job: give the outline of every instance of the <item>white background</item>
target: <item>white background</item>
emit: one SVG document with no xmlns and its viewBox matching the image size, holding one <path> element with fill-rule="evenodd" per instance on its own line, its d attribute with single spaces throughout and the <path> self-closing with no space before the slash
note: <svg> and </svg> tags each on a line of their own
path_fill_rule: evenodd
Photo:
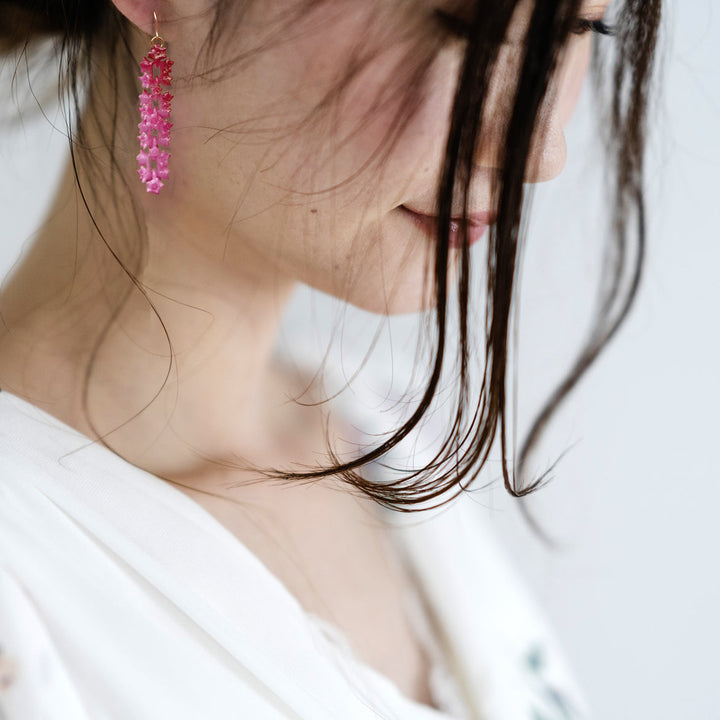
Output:
<svg viewBox="0 0 720 720">
<path fill-rule="evenodd" d="M 720 284 L 717 277 L 720 264 L 720 52 L 720 8 L 716 0 L 675 0 L 666 6 L 663 36 L 662 98 L 653 114 L 648 183 L 649 239 L 647 272 L 637 307 L 621 334 L 561 412 L 536 456 L 540 467 L 571 446 L 551 484 L 528 504 L 545 529 L 564 545 L 561 552 L 546 551 L 524 523 L 513 501 L 499 488 L 479 495 L 515 560 L 549 614 L 598 720 L 720 720 L 720 529 L 719 409 L 720 403 Z M 570 160 L 562 177 L 537 193 L 524 273 L 520 332 L 519 407 L 520 429 L 566 364 L 591 307 L 588 289 L 597 273 L 597 251 L 602 208 L 589 198 L 598 157 L 592 142 L 592 114 L 585 103 L 568 132 Z M 0 145 L 0 271 L 7 272 L 38 220 L 38 205 L 50 189 L 65 155 L 64 139 L 43 120 L 26 117 L 18 133 L 3 129 Z M 396 364 L 402 366 L 402 320 L 393 327 Z M 322 298 L 312 300 L 318 317 L 333 317 Z M 302 297 L 293 312 L 297 318 L 307 310 Z"/>
<path fill-rule="evenodd" d="M 550 554 L 537 543 L 509 502 L 496 490 L 491 505 L 502 510 L 493 514 L 502 535 L 551 616 L 598 719 L 715 720 L 720 719 L 720 534 L 718 515 L 720 504 L 720 320 L 720 56 L 717 37 L 720 30 L 720 4 L 715 0 L 676 0 L 666 6 L 662 98 L 654 115 L 648 174 L 649 240 L 647 269 L 638 304 L 620 336 L 572 398 L 538 455 L 546 463 L 572 444 L 573 448 L 557 468 L 554 482 L 529 503 L 545 528 L 565 543 L 566 551 Z M 565 361 L 562 328 L 583 312 L 576 306 L 584 282 L 593 279 L 582 244 L 589 240 L 597 210 L 586 211 L 579 191 L 596 157 L 585 146 L 587 116 L 579 116 L 568 136 L 571 159 L 564 175 L 536 199 L 531 240 L 526 260 L 523 329 L 537 317 L 543 320 L 521 335 L 520 394 L 534 395 Z M 557 310 L 559 329 L 548 322 L 549 310 Z M 576 294 L 565 276 L 574 273 Z"/>
</svg>

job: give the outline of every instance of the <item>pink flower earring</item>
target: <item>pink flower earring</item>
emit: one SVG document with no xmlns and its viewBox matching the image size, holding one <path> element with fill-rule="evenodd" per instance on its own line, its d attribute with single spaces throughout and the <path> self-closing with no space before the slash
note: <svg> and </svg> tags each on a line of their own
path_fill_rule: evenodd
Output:
<svg viewBox="0 0 720 720">
<path fill-rule="evenodd" d="M 139 165 L 138 174 L 142 182 L 146 184 L 147 192 L 157 194 L 164 185 L 162 180 L 169 178 L 168 161 L 171 155 L 165 148 L 169 145 L 171 124 L 169 120 L 172 96 L 164 87 L 169 88 L 171 84 L 171 68 L 174 61 L 168 60 L 164 40 L 159 36 L 157 15 L 153 11 L 155 34 L 151 40 L 151 47 L 147 55 L 140 64 L 142 74 L 139 78 L 142 84 L 143 90 L 139 96 L 141 121 L 138 125 L 139 133 L 138 138 L 141 149 L 137 157 Z"/>
</svg>

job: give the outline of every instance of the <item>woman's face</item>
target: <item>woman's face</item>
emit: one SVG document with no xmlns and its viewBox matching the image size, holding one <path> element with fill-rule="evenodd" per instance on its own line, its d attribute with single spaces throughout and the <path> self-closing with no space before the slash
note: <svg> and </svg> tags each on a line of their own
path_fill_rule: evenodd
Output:
<svg viewBox="0 0 720 720">
<path fill-rule="evenodd" d="M 427 307 L 426 278 L 434 253 L 434 239 L 409 210 L 432 216 L 463 45 L 445 32 L 434 16 L 440 0 L 338 0 L 310 3 L 305 0 L 265 0 L 251 3 L 236 32 L 222 36 L 213 64 L 246 53 L 218 82 L 190 78 L 212 15 L 178 3 L 176 11 L 182 19 L 159 26 L 175 65 L 171 178 L 159 197 L 145 198 L 147 212 L 163 220 L 175 243 L 188 243 L 211 259 L 220 259 L 236 276 L 271 283 L 300 281 L 379 314 L 408 312 Z M 588 64 L 590 33 L 573 37 L 542 119 L 543 131 L 533 146 L 527 180 L 535 183 L 556 177 L 566 161 L 563 129 L 574 108 Z M 491 194 L 497 148 L 493 140 L 503 123 L 503 105 L 521 53 L 518 41 L 529 12 L 523 2 L 514 18 L 493 79 L 482 143 L 472 184 L 471 213 L 492 213 Z M 398 121 L 410 88 L 420 91 L 404 126 Z M 586 3 L 581 16 L 599 20 L 608 1 Z M 430 63 L 422 86 L 411 75 L 426 58 Z"/>
</svg>

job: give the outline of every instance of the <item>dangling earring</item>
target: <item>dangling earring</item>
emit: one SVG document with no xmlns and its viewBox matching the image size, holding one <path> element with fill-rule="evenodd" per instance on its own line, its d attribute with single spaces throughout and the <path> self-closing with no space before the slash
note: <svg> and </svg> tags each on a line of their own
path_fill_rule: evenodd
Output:
<svg viewBox="0 0 720 720">
<path fill-rule="evenodd" d="M 139 165 L 138 173 L 148 192 L 158 194 L 164 184 L 161 180 L 169 178 L 168 161 L 171 155 L 165 148 L 169 145 L 171 124 L 169 120 L 172 96 L 163 86 L 167 88 L 171 87 L 171 68 L 174 61 L 168 60 L 164 40 L 158 35 L 158 19 L 153 11 L 155 34 L 151 40 L 151 47 L 147 55 L 140 64 L 142 74 L 139 78 L 142 84 L 143 90 L 139 96 L 141 121 L 138 125 L 140 133 L 138 137 L 141 149 L 137 157 Z"/>
</svg>

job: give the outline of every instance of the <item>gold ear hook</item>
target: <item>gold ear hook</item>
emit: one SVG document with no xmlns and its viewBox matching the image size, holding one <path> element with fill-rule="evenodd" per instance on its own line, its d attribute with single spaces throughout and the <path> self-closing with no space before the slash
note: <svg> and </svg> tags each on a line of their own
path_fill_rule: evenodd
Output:
<svg viewBox="0 0 720 720">
<path fill-rule="evenodd" d="M 158 19 L 155 11 L 153 9 L 154 24 L 155 34 L 151 40 L 152 43 L 155 43 L 157 40 L 164 47 L 164 40 L 159 36 L 158 29 Z"/>
</svg>

